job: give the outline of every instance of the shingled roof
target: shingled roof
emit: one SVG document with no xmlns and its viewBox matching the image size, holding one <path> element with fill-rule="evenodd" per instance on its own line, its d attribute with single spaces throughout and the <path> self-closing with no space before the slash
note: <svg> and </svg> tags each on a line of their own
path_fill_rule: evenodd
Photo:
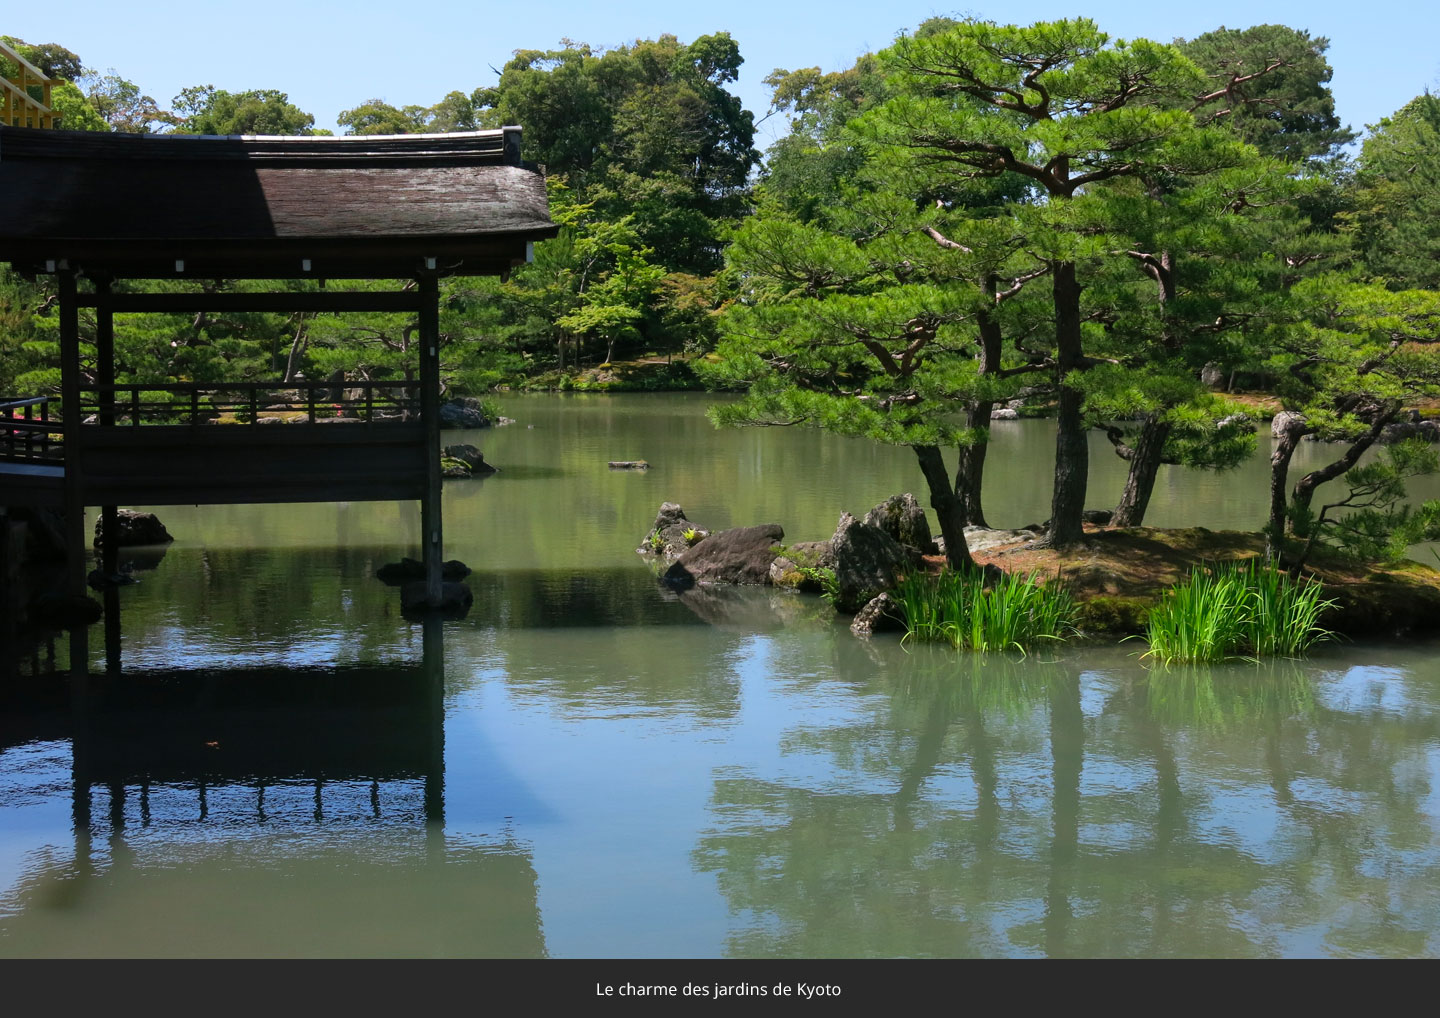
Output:
<svg viewBox="0 0 1440 1018">
<path fill-rule="evenodd" d="M 519 127 L 459 134 L 340 137 L 253 137 L 149 136 L 0 127 L 0 257 L 24 271 L 52 271 L 61 261 L 87 272 L 133 277 L 213 276 L 267 278 L 405 276 L 431 257 L 441 271 L 467 275 L 501 273 L 525 258 L 527 243 L 553 236 L 542 172 L 519 158 Z"/>
</svg>

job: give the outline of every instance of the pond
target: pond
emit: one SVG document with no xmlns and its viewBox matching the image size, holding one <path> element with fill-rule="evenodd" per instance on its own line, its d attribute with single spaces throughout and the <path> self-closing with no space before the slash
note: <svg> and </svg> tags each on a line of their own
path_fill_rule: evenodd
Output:
<svg viewBox="0 0 1440 1018">
<path fill-rule="evenodd" d="M 419 509 L 395 502 L 159 509 L 176 542 L 120 596 L 121 620 L 107 635 L 123 674 L 106 678 L 106 626 L 93 626 L 84 647 L 59 638 L 26 650 L 0 701 L 0 956 L 571 957 L 1429 956 L 1440 952 L 1440 668 L 1433 644 L 1329 645 L 1306 661 L 1157 672 L 1140 664 L 1137 647 L 1062 647 L 1016 660 L 855 638 L 821 599 L 761 588 L 680 599 L 662 590 L 635 549 L 666 499 L 709 528 L 780 522 L 790 541 L 828 537 L 842 508 L 857 514 L 920 480 L 911 453 L 792 429 L 715 432 L 697 395 L 507 396 L 512 426 L 467 434 L 502 473 L 446 486 L 446 555 L 469 563 L 476 605 L 464 619 L 409 623 L 374 568 L 415 551 Z M 1254 529 L 1264 515 L 1266 439 L 1254 462 L 1223 476 L 1164 468 L 1147 523 Z M 1036 522 L 1048 515 L 1050 425 L 1002 421 L 992 446 L 987 511 L 997 527 Z M 1125 467 L 1100 438 L 1094 448 L 1091 506 L 1113 504 Z M 84 654 L 96 678 L 82 685 L 64 677 L 72 654 Z M 649 472 L 608 470 L 619 459 L 648 459 Z"/>
</svg>

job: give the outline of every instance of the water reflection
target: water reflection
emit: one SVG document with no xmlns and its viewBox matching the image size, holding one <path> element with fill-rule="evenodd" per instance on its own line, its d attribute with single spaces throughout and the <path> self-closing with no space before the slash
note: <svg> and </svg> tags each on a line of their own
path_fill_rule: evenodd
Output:
<svg viewBox="0 0 1440 1018">
<path fill-rule="evenodd" d="M 713 781 L 707 824 L 692 855 L 696 866 L 715 875 L 733 916 L 727 951 L 733 955 L 1148 956 L 1323 954 L 1422 954 L 1433 948 L 1439 865 L 1433 790 L 1437 737 L 1434 723 L 1367 713 L 1348 724 L 1326 705 L 1336 674 L 1298 663 L 1147 673 L 1112 656 L 1106 669 L 1082 669 L 1077 660 L 1015 662 L 995 658 L 886 660 L 881 654 L 857 715 L 843 725 L 795 726 L 780 739 L 783 764 L 771 774 L 740 766 L 719 769 Z"/>
<path fill-rule="evenodd" d="M 528 848 L 508 830 L 483 839 L 446 837 L 443 625 L 436 619 L 425 622 L 421 663 L 323 668 L 246 667 L 191 670 L 122 669 L 113 658 L 106 673 L 90 672 L 81 633 L 68 671 L 5 684 L 1 754 L 8 780 L 0 791 L 0 810 L 15 816 L 57 800 L 57 782 L 68 783 L 71 841 L 67 852 L 54 842 L 30 855 L 9 892 L 0 893 L 0 941 L 6 954 L 158 956 L 542 956 L 546 951 L 538 914 L 537 879 Z M 122 944 L 114 939 L 119 928 L 131 931 Z"/>
</svg>

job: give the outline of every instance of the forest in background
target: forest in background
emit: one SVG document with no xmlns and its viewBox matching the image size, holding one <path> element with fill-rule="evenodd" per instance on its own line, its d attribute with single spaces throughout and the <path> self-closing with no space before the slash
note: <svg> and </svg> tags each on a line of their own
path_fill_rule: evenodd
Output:
<svg viewBox="0 0 1440 1018">
<path fill-rule="evenodd" d="M 1254 451 L 1254 427 L 1229 394 L 1240 388 L 1285 408 L 1272 465 L 1270 531 L 1277 539 L 1325 534 L 1374 556 L 1433 529 L 1436 512 L 1403 504 L 1403 478 L 1434 469 L 1434 452 L 1400 442 L 1366 475 L 1359 459 L 1399 423 L 1440 399 L 1437 179 L 1440 163 L 1440 99 L 1398 96 L 1396 112 L 1358 137 L 1335 117 L 1325 39 L 1278 24 L 1216 31 L 1171 43 L 1113 40 L 1085 19 L 1021 27 L 934 17 L 840 72 L 776 69 L 766 80 L 791 131 L 762 155 L 755 147 L 755 118 L 730 91 L 743 57 L 724 31 L 683 43 L 671 34 L 605 50 L 566 40 L 555 50 L 517 50 L 494 87 L 451 92 L 427 108 L 366 99 L 336 118 L 347 134 L 443 133 L 521 124 L 526 158 L 546 167 L 558 236 L 505 279 L 448 279 L 442 298 L 443 373 L 452 394 L 482 395 L 499 387 L 730 387 L 746 394 L 716 411 L 718 424 L 801 424 L 913 447 L 954 566 L 969 564 L 959 527 L 982 523 L 985 443 L 992 416 L 1046 414 L 1057 421 L 1055 499 L 1047 540 L 1059 548 L 1081 540 L 1090 430 L 1100 427 L 1131 468 L 1115 521 L 1139 526 L 1161 465 L 1220 470 Z M 406 315 L 126 315 L 115 324 L 119 382 L 400 378 L 413 369 L 413 323 Z M 61 84 L 53 94 L 65 128 L 139 133 L 322 134 L 283 91 L 186 88 L 165 107 L 114 71 L 98 73 L 62 45 L 6 41 Z M 0 392 L 27 396 L 58 389 L 57 329 L 48 279 L 23 279 L 0 267 Z M 1336 442 L 1335 461 L 1290 485 L 1289 455 L 1306 436 Z M 250 281 L 168 281 L 145 283 L 145 289 L 248 288 Z M 1337 506 L 1314 502 L 1318 486 L 1344 476 L 1350 492 Z M 330 288 L 396 285 L 335 281 Z"/>
</svg>

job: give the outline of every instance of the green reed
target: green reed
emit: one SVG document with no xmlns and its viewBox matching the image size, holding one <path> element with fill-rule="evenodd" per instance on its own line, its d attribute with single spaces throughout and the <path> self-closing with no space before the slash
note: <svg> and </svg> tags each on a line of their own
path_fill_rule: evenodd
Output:
<svg viewBox="0 0 1440 1018">
<path fill-rule="evenodd" d="M 907 628 L 906 639 L 945 642 L 958 649 L 986 652 L 1020 649 L 1043 639 L 1063 639 L 1074 630 L 1074 602 L 1069 592 L 1058 584 L 1042 585 L 1033 574 L 1026 576 L 1008 575 L 987 589 L 980 576 L 946 571 L 938 575 L 910 577 L 893 592 L 905 611 Z"/>
<path fill-rule="evenodd" d="M 1153 657 L 1163 663 L 1212 663 L 1236 657 L 1301 656 L 1314 644 L 1333 635 L 1318 625 L 1319 616 L 1334 603 L 1321 597 L 1323 586 L 1312 579 L 1293 580 L 1287 575 L 1257 561 L 1231 562 L 1194 568 L 1186 582 L 1171 589 L 1149 613 L 1146 636 L 1151 646 L 1145 657 Z"/>
</svg>

